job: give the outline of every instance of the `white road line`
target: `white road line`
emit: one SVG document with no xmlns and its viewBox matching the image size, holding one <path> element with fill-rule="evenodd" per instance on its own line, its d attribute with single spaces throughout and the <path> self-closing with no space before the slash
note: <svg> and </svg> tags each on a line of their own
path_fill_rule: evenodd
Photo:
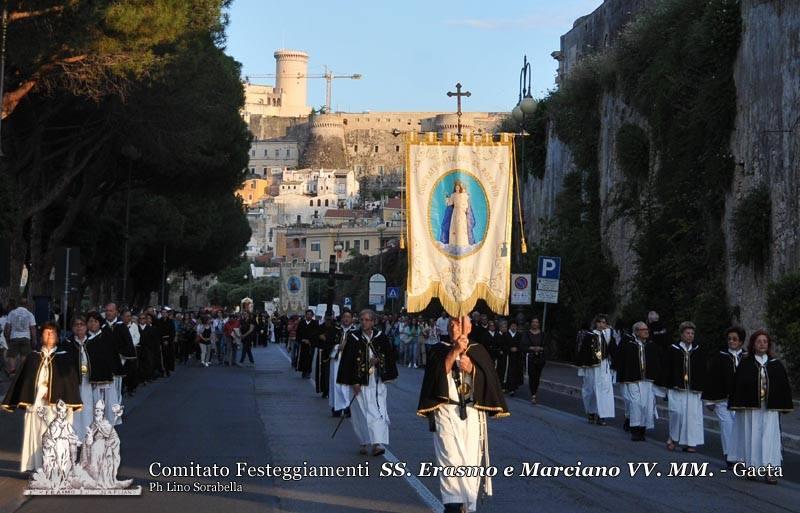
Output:
<svg viewBox="0 0 800 513">
<path fill-rule="evenodd" d="M 440 500 L 435 497 L 431 491 L 426 488 L 413 473 L 408 473 L 404 476 L 406 481 L 433 513 L 440 513 L 444 507 Z M 386 461 L 393 463 L 400 461 L 388 448 L 383 455 Z M 278 346 L 281 353 L 291 364 L 291 358 L 283 347 Z M 311 384 L 316 389 L 315 385 Z"/>
</svg>

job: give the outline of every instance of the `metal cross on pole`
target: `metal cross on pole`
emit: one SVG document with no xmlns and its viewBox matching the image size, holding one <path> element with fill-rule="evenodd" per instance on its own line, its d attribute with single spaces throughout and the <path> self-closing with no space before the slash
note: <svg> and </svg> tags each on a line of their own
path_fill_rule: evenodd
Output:
<svg viewBox="0 0 800 513">
<path fill-rule="evenodd" d="M 332 306 L 335 299 L 335 282 L 338 280 L 349 280 L 353 278 L 353 276 L 348 274 L 338 273 L 336 271 L 336 259 L 335 255 L 330 255 L 329 262 L 329 268 L 328 272 L 302 272 L 300 276 L 308 278 L 322 278 L 327 279 L 327 301 L 326 316 L 333 316 L 333 310 Z"/>
<path fill-rule="evenodd" d="M 462 114 L 461 105 L 461 96 L 468 97 L 472 96 L 470 91 L 461 92 L 462 85 L 458 82 L 456 85 L 456 92 L 448 92 L 446 93 L 448 97 L 456 96 L 457 100 L 457 117 L 458 121 L 457 128 L 457 135 L 460 141 L 461 140 L 462 134 L 462 129 L 461 118 Z"/>
</svg>

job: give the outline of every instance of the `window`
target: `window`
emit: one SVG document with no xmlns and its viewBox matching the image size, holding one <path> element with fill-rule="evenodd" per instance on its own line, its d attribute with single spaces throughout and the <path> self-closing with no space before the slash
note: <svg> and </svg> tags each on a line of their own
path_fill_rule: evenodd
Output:
<svg viewBox="0 0 800 513">
<path fill-rule="evenodd" d="M 248 196 L 248 200 L 252 201 L 253 197 L 252 199 L 252 194 L 249 194 Z"/>
<path fill-rule="evenodd" d="M 275 149 L 274 151 L 275 155 L 275 158 L 279 158 L 280 151 L 279 149 Z"/>
<path fill-rule="evenodd" d="M 354 145 L 354 153 L 357 153 L 358 151 L 358 145 Z"/>
<path fill-rule="evenodd" d="M 368 251 L 370 248 L 370 241 L 369 239 L 365 239 L 363 245 L 365 251 Z"/>
<path fill-rule="evenodd" d="M 297 224 L 301 224 L 301 215 L 297 215 L 296 218 L 296 222 Z"/>
<path fill-rule="evenodd" d="M 312 241 L 310 247 L 311 251 L 314 252 L 312 251 L 320 252 L 320 245 L 319 241 Z"/>
<path fill-rule="evenodd" d="M 251 189 L 255 189 L 256 187 L 256 183 L 257 182 L 253 181 L 251 183 Z"/>
<path fill-rule="evenodd" d="M 266 148 L 264 151 L 264 157 L 267 157 L 268 155 L 268 151 Z"/>
<path fill-rule="evenodd" d="M 397 144 L 395 148 L 396 152 L 399 152 L 400 150 L 400 146 L 398 145 Z"/>
<path fill-rule="evenodd" d="M 252 150 L 251 152 L 251 156 L 252 156 L 254 157 L 256 152 L 254 151 L 256 150 Z"/>
<path fill-rule="evenodd" d="M 291 155 L 291 151 L 290 149 L 286 149 L 285 155 L 288 159 Z"/>
<path fill-rule="evenodd" d="M 314 217 L 317 218 L 319 217 L 318 210 L 315 210 L 314 213 Z"/>
<path fill-rule="evenodd" d="M 360 253 L 360 246 L 361 240 L 356 239 L 355 241 L 354 239 L 354 250 L 358 253 Z"/>
<path fill-rule="evenodd" d="M 309 206 L 312 206 L 313 208 L 313 200 L 310 200 L 309 202 Z"/>
<path fill-rule="evenodd" d="M 253 174 L 255 174 L 255 168 L 250 168 L 250 172 Z"/>
<path fill-rule="evenodd" d="M 319 198 L 317 201 L 317 206 L 321 206 L 321 201 Z"/>
<path fill-rule="evenodd" d="M 327 208 L 329 205 L 329 200 L 327 199 L 325 199 L 325 203 L 324 203 Z"/>
<path fill-rule="evenodd" d="M 350 250 L 350 241 L 348 240 L 346 241 L 345 242 L 345 250 L 348 251 Z"/>
<path fill-rule="evenodd" d="M 379 151 L 379 147 L 380 146 L 376 145 L 374 147 L 374 152 L 378 153 L 377 152 Z"/>
</svg>

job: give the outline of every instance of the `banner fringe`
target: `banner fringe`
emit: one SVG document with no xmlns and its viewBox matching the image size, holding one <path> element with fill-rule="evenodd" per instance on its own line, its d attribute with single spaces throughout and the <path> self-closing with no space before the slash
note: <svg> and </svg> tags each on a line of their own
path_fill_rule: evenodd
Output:
<svg viewBox="0 0 800 513">
<path fill-rule="evenodd" d="M 433 298 L 438 298 L 443 307 L 451 317 L 458 317 L 470 314 L 479 299 L 483 299 L 491 310 L 499 315 L 509 315 L 509 309 L 508 298 L 500 298 L 493 294 L 488 286 L 483 283 L 476 284 L 474 291 L 467 300 L 459 301 L 447 294 L 440 282 L 432 282 L 426 290 L 421 293 L 413 295 L 409 292 L 407 298 L 407 312 L 412 313 L 424 310 Z"/>
</svg>

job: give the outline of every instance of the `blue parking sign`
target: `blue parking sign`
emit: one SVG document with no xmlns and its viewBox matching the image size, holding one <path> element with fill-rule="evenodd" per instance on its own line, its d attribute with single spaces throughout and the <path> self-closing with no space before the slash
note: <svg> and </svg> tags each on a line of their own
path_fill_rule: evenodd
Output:
<svg viewBox="0 0 800 513">
<path fill-rule="evenodd" d="M 537 277 L 549 279 L 560 279 L 560 257 L 539 256 L 538 261 Z"/>
</svg>

